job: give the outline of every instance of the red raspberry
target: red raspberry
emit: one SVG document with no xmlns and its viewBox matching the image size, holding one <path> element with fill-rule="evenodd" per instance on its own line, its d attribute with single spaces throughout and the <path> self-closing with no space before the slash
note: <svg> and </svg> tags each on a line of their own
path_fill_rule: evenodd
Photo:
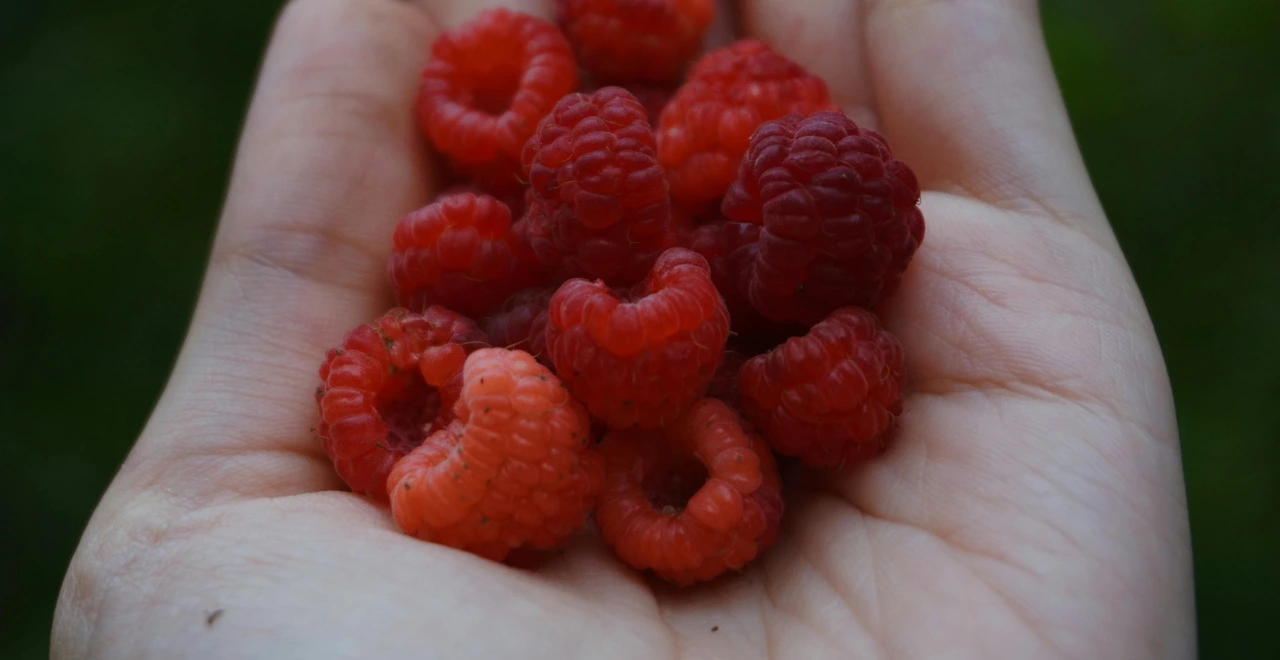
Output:
<svg viewBox="0 0 1280 660">
<path fill-rule="evenodd" d="M 894 158 L 882 136 L 860 127 L 842 113 L 820 112 L 807 117 L 793 115 L 762 125 L 753 137 L 738 178 L 724 199 L 723 212 L 732 220 L 762 224 L 757 258 L 747 284 L 752 305 L 768 319 L 813 324 L 841 305 L 872 307 L 896 290 L 902 274 L 925 234 L 924 218 L 917 206 L 921 193 L 912 169 Z"/>
<path fill-rule="evenodd" d="M 402 218 L 394 231 L 392 252 L 388 265 L 388 275 L 401 305 L 417 311 L 435 303 L 477 318 L 495 309 L 513 292 L 537 283 L 530 267 L 514 256 L 509 234 L 511 216 L 507 206 L 490 196 L 470 193 L 458 193 L 441 197 L 435 202 Z"/>
<path fill-rule="evenodd" d="M 488 348 L 477 351 L 466 360 L 454 423 L 434 434 L 396 465 L 386 482 L 394 517 L 402 530 L 419 538 L 499 560 L 516 547 L 548 548 L 583 525 L 603 481 L 603 458 L 593 448 L 588 415 L 554 375 L 525 352 Z"/>
<path fill-rule="evenodd" d="M 718 200 L 729 187 L 738 171 L 738 164 L 748 147 L 751 134 L 761 123 L 793 113 L 806 113 L 833 108 L 825 82 L 757 40 L 743 40 L 706 54 L 691 70 L 688 79 L 664 109 L 657 129 L 659 162 L 666 169 L 673 201 L 676 205 L 698 210 Z"/>
<path fill-rule="evenodd" d="M 434 430 L 449 422 L 452 416 L 448 383 L 449 377 L 460 365 L 464 352 L 473 350 L 488 341 L 471 320 L 441 307 L 431 307 L 419 314 L 396 308 L 374 323 L 358 326 L 345 337 L 340 347 L 330 350 L 319 371 L 321 383 L 316 392 L 320 415 L 317 432 L 339 475 L 354 492 L 387 502 L 386 479 L 394 464 L 420 444 Z"/>
<path fill-rule="evenodd" d="M 630 285 L 642 279 L 668 239 L 671 212 L 665 176 L 655 157 L 655 136 L 637 99 L 624 89 L 611 87 L 589 94 L 573 94 L 562 99 L 525 146 L 522 159 L 537 200 L 530 208 L 528 233 L 534 249 L 545 263 L 562 266 L 569 277 L 584 276 L 603 279 L 614 285 Z"/>
<path fill-rule="evenodd" d="M 776 538 L 783 509 L 780 478 L 775 462 L 764 441 L 743 424 L 738 415 L 723 402 L 705 398 L 666 431 L 630 431 L 610 433 L 598 448 L 606 460 L 606 474 L 594 517 L 605 541 L 630 565 L 641 570 L 651 569 L 662 578 L 681 585 L 713 579 L 727 570 L 739 570 L 771 545 Z"/>
<path fill-rule="evenodd" d="M 550 300 L 555 292 L 555 288 L 543 288 L 541 289 L 529 289 L 516 294 L 506 301 L 500 309 L 483 320 L 481 325 L 492 345 L 513 350 L 523 350 L 546 364 L 550 361 L 546 353 L 546 330 Z"/>
<path fill-rule="evenodd" d="M 570 45 L 557 27 L 541 19 L 498 7 L 480 13 L 473 21 L 440 35 L 432 45 L 432 56 L 423 72 L 418 111 L 421 127 L 430 140 L 458 169 L 479 179 L 488 187 L 509 188 L 518 186 L 521 178 L 520 151 L 538 124 L 560 98 L 577 87 L 577 69 Z"/>
<path fill-rule="evenodd" d="M 612 291 L 602 283 L 576 279 L 565 282 L 551 299 L 546 346 L 558 374 L 592 414 L 614 429 L 658 428 L 674 420 L 702 396 L 721 359 L 728 332 L 729 316 L 711 281 L 705 260 L 689 250 L 677 248 L 666 251 L 656 262 L 646 281 L 631 291 Z"/>
<path fill-rule="evenodd" d="M 703 35 L 714 19 L 715 0 L 559 0 L 560 24 L 574 46 L 582 66 L 602 80 L 623 82 L 638 80 L 662 82 L 675 78 L 700 47 Z"/>
<path fill-rule="evenodd" d="M 839 309 L 813 327 L 807 336 L 792 338 L 769 353 L 751 359 L 740 369 L 739 384 L 747 417 L 759 427 L 777 453 L 798 457 L 807 465 L 815 467 L 844 466 L 878 454 L 891 439 L 896 418 L 902 414 L 903 352 L 896 338 L 881 328 L 873 312 L 851 307 Z"/>
</svg>

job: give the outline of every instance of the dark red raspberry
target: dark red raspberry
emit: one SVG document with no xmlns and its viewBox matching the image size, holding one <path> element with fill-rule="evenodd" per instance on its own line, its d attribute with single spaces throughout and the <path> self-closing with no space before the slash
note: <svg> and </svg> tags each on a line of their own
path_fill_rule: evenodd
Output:
<svg viewBox="0 0 1280 660">
<path fill-rule="evenodd" d="M 614 429 L 660 427 L 674 420 L 702 396 L 720 361 L 728 334 L 729 319 L 724 304 L 711 281 L 706 260 L 687 249 L 670 249 L 658 259 L 646 281 L 630 292 L 613 292 L 602 283 L 576 279 L 564 283 L 551 300 L 546 346 L 558 374 L 592 414 Z"/>
<path fill-rule="evenodd" d="M 756 309 L 771 320 L 813 324 L 838 307 L 852 305 L 870 308 L 895 291 L 909 261 L 924 237 L 925 223 L 919 208 L 920 189 L 911 168 L 894 158 L 882 136 L 858 126 L 842 113 L 822 112 L 806 117 L 794 115 L 762 125 L 753 137 L 738 177 L 723 201 L 723 213 L 732 220 L 762 224 L 757 258 L 748 283 L 749 298 Z"/>
<path fill-rule="evenodd" d="M 898 340 L 882 328 L 872 312 L 852 307 L 839 309 L 813 327 L 807 336 L 792 338 L 769 353 L 750 359 L 740 370 L 739 385 L 747 417 L 758 426 L 776 452 L 797 457 L 807 465 L 815 467 L 845 466 L 878 454 L 892 438 L 896 418 L 902 414 L 903 354 Z"/>
<path fill-rule="evenodd" d="M 520 152 L 538 124 L 560 98 L 577 87 L 577 69 L 570 44 L 555 25 L 529 15 L 498 8 L 482 12 L 472 21 L 440 35 L 432 45 L 432 57 L 423 71 L 418 113 L 423 131 L 459 170 L 480 180 L 487 186 L 500 189 L 519 187 L 521 179 Z"/>
<path fill-rule="evenodd" d="M 601 80 L 619 82 L 642 80 L 664 82 L 675 78 L 700 47 L 703 35 L 714 19 L 715 0 L 559 0 L 560 23 L 574 46 L 583 67 Z"/>
<path fill-rule="evenodd" d="M 516 294 L 506 301 L 501 308 L 483 320 L 480 325 L 494 346 L 515 350 L 523 350 L 543 362 L 550 363 L 546 351 L 546 328 L 550 301 L 556 288 L 527 289 Z"/>
<path fill-rule="evenodd" d="M 316 392 L 320 415 L 317 433 L 339 475 L 353 491 L 386 502 L 386 478 L 397 461 L 418 446 L 429 433 L 447 423 L 453 417 L 447 391 L 449 377 L 459 366 L 462 355 L 485 344 L 488 340 L 470 319 L 440 307 L 431 307 L 419 314 L 396 308 L 374 323 L 358 326 L 347 335 L 340 347 L 330 350 L 319 372 L 321 383 Z"/>
<path fill-rule="evenodd" d="M 727 570 L 739 570 L 775 542 L 783 509 L 781 482 L 774 460 L 763 440 L 743 424 L 738 415 L 723 402 L 706 398 L 664 431 L 630 431 L 609 433 L 599 447 L 607 462 L 604 483 L 594 514 L 604 540 L 632 567 L 652 570 L 662 578 L 680 585 L 713 579 Z"/>
<path fill-rule="evenodd" d="M 501 560 L 515 547 L 549 548 L 583 525 L 603 482 L 603 457 L 594 450 L 588 415 L 553 374 L 523 351 L 488 348 L 477 351 L 466 360 L 455 419 L 448 428 L 437 431 L 396 465 L 386 481 L 394 517 L 402 530 L 419 538 Z"/>
<path fill-rule="evenodd" d="M 514 256 L 509 234 L 511 215 L 506 205 L 492 197 L 470 193 L 458 193 L 445 196 L 400 220 L 393 234 L 393 250 L 388 265 L 388 275 L 400 304 L 412 310 L 420 310 L 431 305 L 441 305 L 473 317 L 479 317 L 495 309 L 513 292 L 539 283 L 531 267 Z"/>
<path fill-rule="evenodd" d="M 752 133 L 761 123 L 793 113 L 808 113 L 833 107 L 826 84 L 795 63 L 756 40 L 743 40 L 704 55 L 691 70 L 687 81 L 664 108 L 657 130 L 659 163 L 667 170 L 673 204 L 699 211 L 722 197 L 737 173 L 739 161 L 747 150 Z"/>
<path fill-rule="evenodd" d="M 655 157 L 655 136 L 637 99 L 624 89 L 610 86 L 590 94 L 573 94 L 562 99 L 525 146 L 523 160 L 536 200 L 529 208 L 527 233 L 535 253 L 548 265 L 561 266 L 564 276 L 598 278 L 618 287 L 638 283 L 669 240 L 671 210 L 665 176 Z"/>
</svg>

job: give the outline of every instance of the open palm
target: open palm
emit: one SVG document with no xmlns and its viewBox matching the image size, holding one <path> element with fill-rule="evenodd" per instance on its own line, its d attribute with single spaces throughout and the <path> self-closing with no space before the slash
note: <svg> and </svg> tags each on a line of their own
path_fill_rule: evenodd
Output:
<svg viewBox="0 0 1280 660">
<path fill-rule="evenodd" d="M 829 81 L 837 101 L 857 120 L 877 127 L 922 179 L 928 237 L 884 319 L 906 347 L 909 393 L 900 436 L 886 455 L 846 474 L 802 474 L 777 546 L 744 573 L 681 591 L 646 579 L 623 567 L 588 534 L 534 572 L 518 570 L 403 536 L 384 509 L 343 491 L 313 436 L 315 369 L 325 349 L 390 306 L 382 273 L 391 225 L 431 195 L 430 165 L 411 116 L 418 71 L 433 36 L 491 3 L 480 0 L 294 0 L 280 21 L 248 120 L 201 301 L 172 379 L 148 426 L 96 512 L 70 569 L 58 607 L 53 640 L 57 656 L 105 655 L 563 657 L 1179 657 L 1194 652 L 1188 535 L 1179 455 L 1166 374 L 1144 307 L 1083 170 L 1045 53 L 1034 0 L 743 0 L 716 29 L 722 42 L 736 29 L 764 39 Z M 551 0 L 505 3 L 549 16 Z"/>
</svg>

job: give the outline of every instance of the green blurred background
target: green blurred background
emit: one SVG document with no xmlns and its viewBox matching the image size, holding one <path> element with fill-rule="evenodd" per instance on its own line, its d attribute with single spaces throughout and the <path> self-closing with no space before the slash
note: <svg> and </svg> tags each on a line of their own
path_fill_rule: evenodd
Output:
<svg viewBox="0 0 1280 660">
<path fill-rule="evenodd" d="M 237 133 L 278 3 L 249 0 L 115 0 L 6 0 L 0 3 L 0 470 L 7 494 L 0 498 L 0 658 L 46 655 L 52 610 L 64 570 L 91 511 L 140 429 L 167 376 L 189 316 L 223 194 Z M 1280 277 L 1280 6 L 1276 0 L 1046 0 L 1041 3 L 1053 58 L 1089 168 L 1151 309 L 1175 386 L 1193 525 L 1200 645 L 1205 658 L 1270 656 L 1275 647 L 1274 614 L 1280 611 Z"/>
</svg>

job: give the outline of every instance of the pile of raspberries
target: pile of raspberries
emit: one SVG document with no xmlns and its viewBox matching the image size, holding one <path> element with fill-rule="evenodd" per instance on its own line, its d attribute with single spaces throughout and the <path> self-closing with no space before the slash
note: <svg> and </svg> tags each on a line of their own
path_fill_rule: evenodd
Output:
<svg viewBox="0 0 1280 660">
<path fill-rule="evenodd" d="M 456 180 L 433 202 L 398 221 L 387 271 L 400 307 L 351 331 L 320 367 L 318 436 L 350 490 L 387 505 L 403 532 L 495 560 L 556 546 L 589 523 L 624 562 L 681 586 L 743 568 L 776 541 L 785 504 L 777 460 L 840 470 L 882 452 L 902 411 L 903 351 L 870 310 L 892 293 L 924 235 L 917 180 L 881 137 L 836 110 L 824 82 L 759 41 L 744 40 L 695 58 L 713 15 L 714 0 L 666 0 L 634 4 L 599 0 L 560 0 L 559 24 L 497 8 L 437 38 L 423 73 L 417 108 L 421 128 Z"/>
</svg>

